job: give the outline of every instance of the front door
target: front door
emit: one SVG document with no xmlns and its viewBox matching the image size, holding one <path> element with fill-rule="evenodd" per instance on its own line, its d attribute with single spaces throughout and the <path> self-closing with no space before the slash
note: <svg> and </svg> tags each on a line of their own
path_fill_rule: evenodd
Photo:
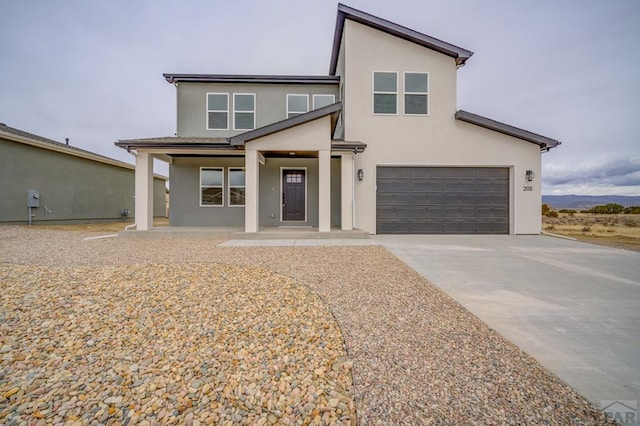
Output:
<svg viewBox="0 0 640 426">
<path fill-rule="evenodd" d="M 305 170 L 301 169 L 284 169 L 282 172 L 282 221 L 305 221 L 306 212 L 305 211 L 305 197 Z"/>
</svg>

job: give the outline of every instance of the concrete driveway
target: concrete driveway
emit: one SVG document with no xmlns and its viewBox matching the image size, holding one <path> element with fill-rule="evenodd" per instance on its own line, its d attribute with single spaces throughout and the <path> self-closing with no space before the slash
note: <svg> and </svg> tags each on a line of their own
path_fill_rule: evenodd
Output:
<svg viewBox="0 0 640 426">
<path fill-rule="evenodd" d="M 546 236 L 430 236 L 379 236 L 373 237 L 417 271 L 439 287 L 493 328 L 538 360 L 597 406 L 603 401 L 630 401 L 640 405 L 640 253 L 603 247 Z"/>
</svg>

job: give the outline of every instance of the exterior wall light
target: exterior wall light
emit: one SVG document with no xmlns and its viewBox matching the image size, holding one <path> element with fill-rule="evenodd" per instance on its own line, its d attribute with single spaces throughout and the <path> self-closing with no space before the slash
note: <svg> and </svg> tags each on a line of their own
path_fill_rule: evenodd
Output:
<svg viewBox="0 0 640 426">
<path fill-rule="evenodd" d="M 364 176 L 363 169 L 358 169 L 357 172 L 357 177 L 359 181 L 362 181 Z"/>
<path fill-rule="evenodd" d="M 533 171 L 531 170 L 527 170 L 526 173 L 526 179 L 528 182 L 532 182 L 534 179 L 535 175 Z"/>
</svg>

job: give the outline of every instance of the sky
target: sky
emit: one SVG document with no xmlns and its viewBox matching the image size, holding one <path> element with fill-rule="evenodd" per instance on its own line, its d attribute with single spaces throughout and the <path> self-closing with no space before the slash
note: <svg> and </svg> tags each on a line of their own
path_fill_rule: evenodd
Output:
<svg viewBox="0 0 640 426">
<path fill-rule="evenodd" d="M 134 0 L 1 0 L 0 13 L 0 123 L 62 142 L 69 137 L 71 145 L 131 163 L 134 157 L 113 145 L 116 140 L 174 135 L 176 128 L 175 88 L 164 80 L 162 73 L 327 75 L 338 2 L 327 0 Z M 458 74 L 458 108 L 562 141 L 562 145 L 542 156 L 542 189 L 544 195 L 640 195 L 640 0 L 344 0 L 345 4 L 475 52 Z M 158 161 L 155 171 L 167 175 L 169 167 Z"/>
</svg>

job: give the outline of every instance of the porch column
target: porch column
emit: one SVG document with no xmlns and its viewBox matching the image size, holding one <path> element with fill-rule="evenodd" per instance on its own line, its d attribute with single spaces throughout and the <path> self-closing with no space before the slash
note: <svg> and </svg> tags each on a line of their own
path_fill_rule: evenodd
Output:
<svg viewBox="0 0 640 426">
<path fill-rule="evenodd" d="M 258 151 L 254 149 L 245 149 L 245 232 L 258 232 L 258 209 L 259 179 L 259 158 Z"/>
<path fill-rule="evenodd" d="M 321 150 L 318 152 L 319 168 L 319 182 L 318 186 L 319 202 L 319 232 L 330 232 L 331 228 L 331 156 L 329 150 Z"/>
<path fill-rule="evenodd" d="M 146 231 L 153 227 L 153 156 L 147 152 L 138 152 L 136 156 L 135 171 L 135 218 L 136 230 Z"/>
<path fill-rule="evenodd" d="M 341 230 L 353 230 L 353 209 L 354 181 L 353 154 L 351 153 L 343 153 L 341 156 Z"/>
</svg>

